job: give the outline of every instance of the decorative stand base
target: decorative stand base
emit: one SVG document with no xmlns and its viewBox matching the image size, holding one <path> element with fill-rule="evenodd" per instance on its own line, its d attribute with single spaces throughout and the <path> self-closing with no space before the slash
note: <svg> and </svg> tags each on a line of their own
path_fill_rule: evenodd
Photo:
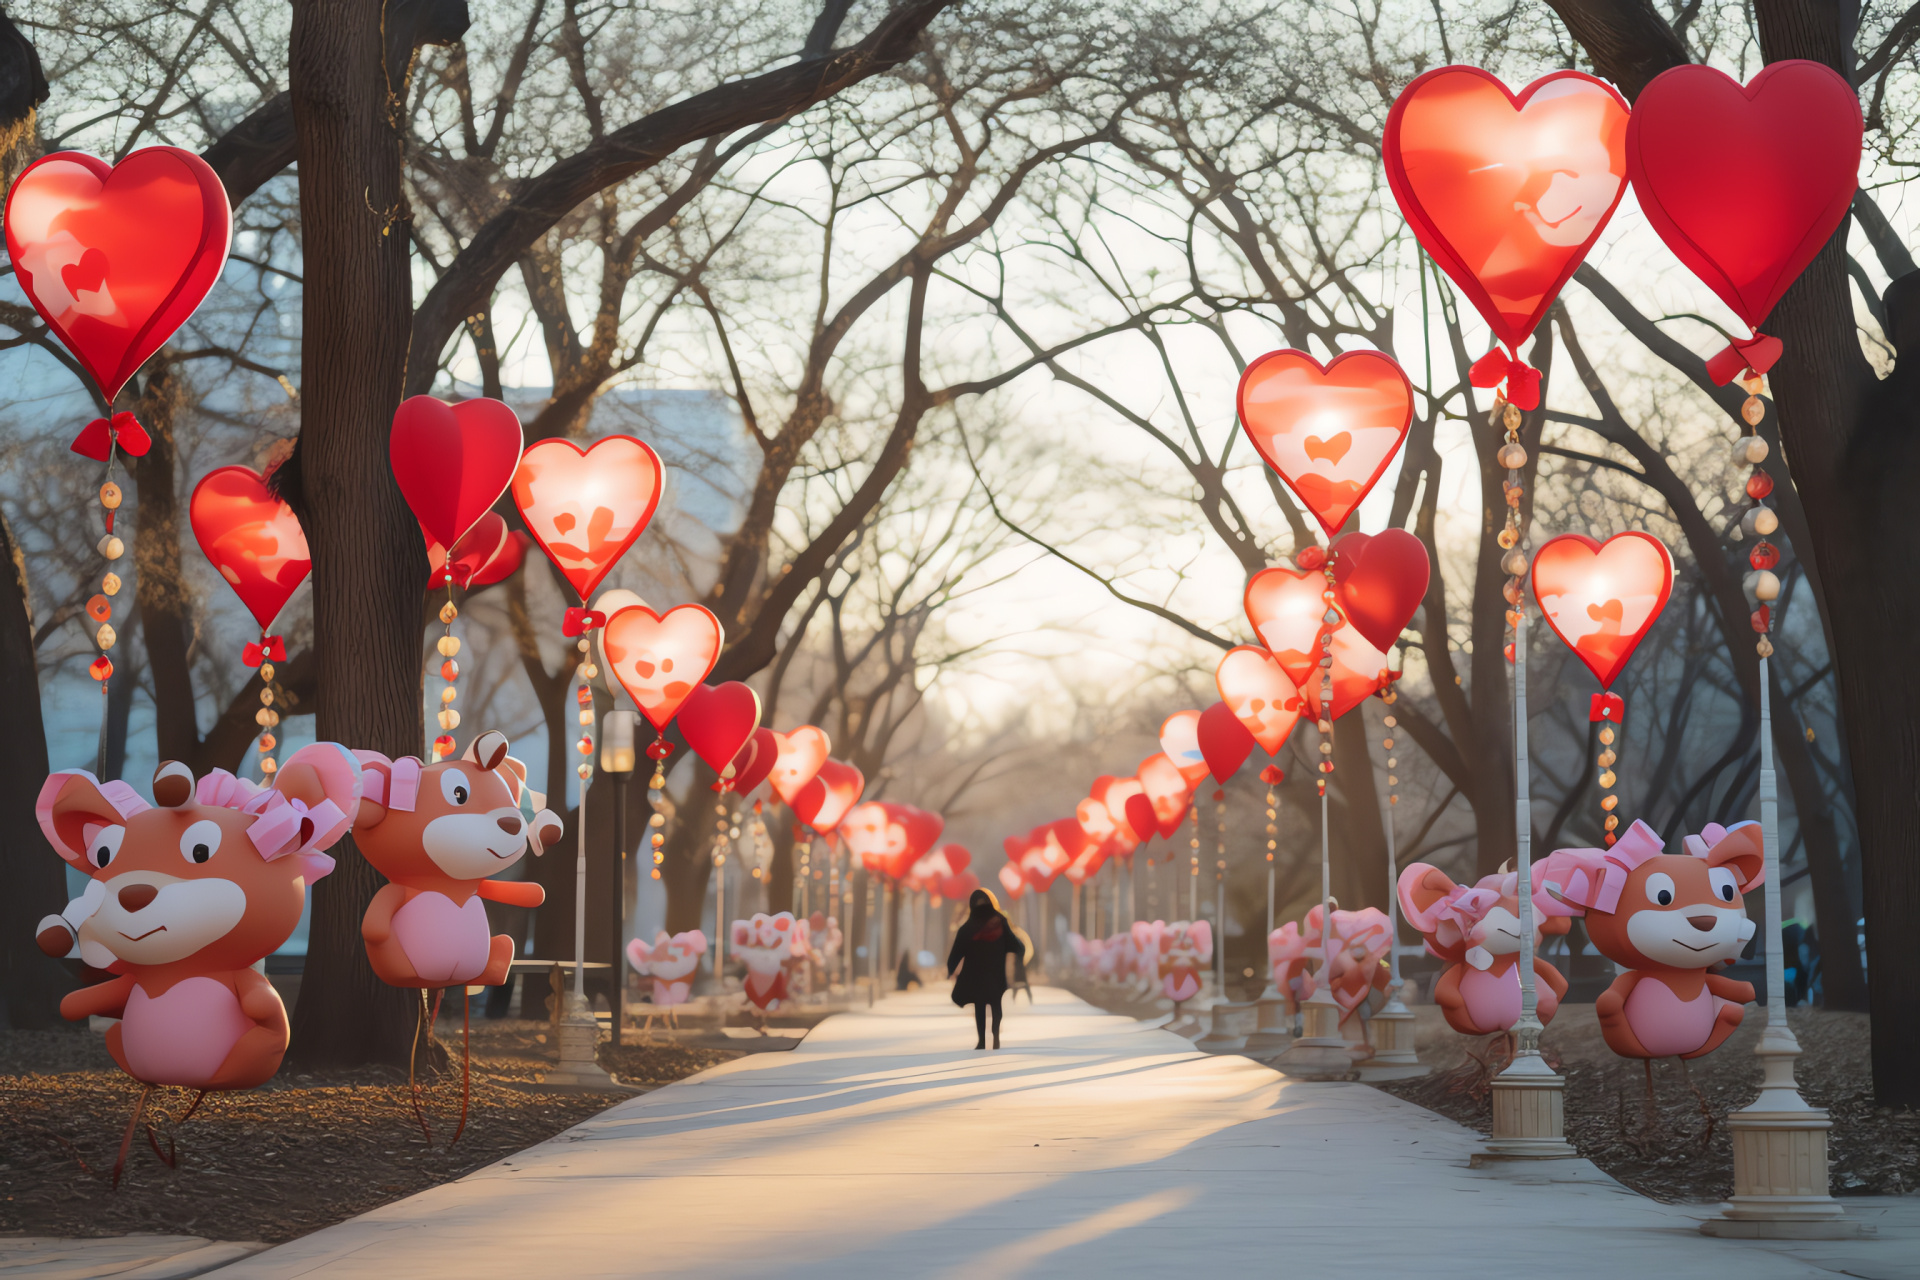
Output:
<svg viewBox="0 0 1920 1280">
<path fill-rule="evenodd" d="M 1575 1158 L 1579 1154 L 1564 1140 L 1563 1081 L 1537 1053 L 1521 1053 L 1493 1082 L 1493 1134 L 1484 1148 L 1469 1159 L 1472 1167 L 1494 1162 Z"/>
<path fill-rule="evenodd" d="M 1795 1090 L 1790 1096 L 1764 1087 L 1757 1103 L 1730 1116 L 1736 1189 L 1720 1216 L 1702 1222 L 1700 1232 L 1718 1238 L 1844 1240 L 1876 1234 L 1871 1225 L 1846 1217 L 1842 1204 L 1828 1194 L 1827 1131 L 1832 1127 L 1827 1111 L 1806 1106 Z M 1770 1068 L 1767 1045 L 1762 1044 L 1763 1063 Z M 1790 1072 L 1791 1055 L 1782 1053 L 1786 1068 Z"/>
<path fill-rule="evenodd" d="M 1238 1053 L 1245 1047 L 1257 1008 L 1257 1004 L 1222 1001 L 1212 1006 L 1210 1030 L 1194 1044 L 1196 1049 L 1211 1053 Z"/>
<path fill-rule="evenodd" d="M 1292 1040 L 1290 1026 L 1291 1020 L 1287 1012 L 1285 998 L 1270 986 L 1255 1003 L 1255 1029 L 1247 1038 L 1243 1050 L 1247 1055 L 1262 1058 L 1279 1054 L 1289 1046 Z"/>
<path fill-rule="evenodd" d="M 1420 1077 L 1430 1073 L 1431 1068 L 1419 1063 L 1414 1047 L 1415 1016 L 1395 995 L 1372 1019 L 1369 1026 L 1373 1047 L 1372 1056 L 1360 1066 L 1359 1080 L 1367 1083 Z"/>
<path fill-rule="evenodd" d="M 1357 1072 L 1349 1044 L 1339 1030 L 1340 1009 L 1323 987 L 1303 1003 L 1304 1033 L 1272 1062 L 1275 1069 L 1295 1079 L 1317 1081 L 1348 1081 L 1356 1079 Z"/>
<path fill-rule="evenodd" d="M 640 1092 L 618 1082 L 597 1063 L 596 1056 L 599 1028 L 589 1005 L 585 999 L 568 990 L 564 998 L 564 1012 L 558 1023 L 559 1064 L 541 1080 L 539 1087 L 544 1090 L 572 1090 L 602 1092 Z"/>
</svg>

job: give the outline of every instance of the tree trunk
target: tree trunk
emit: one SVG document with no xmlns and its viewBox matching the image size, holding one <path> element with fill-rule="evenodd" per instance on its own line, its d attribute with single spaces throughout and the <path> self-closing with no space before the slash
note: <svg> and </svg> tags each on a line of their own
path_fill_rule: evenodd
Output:
<svg viewBox="0 0 1920 1280">
<path fill-rule="evenodd" d="M 401 135 L 394 124 L 405 82 L 390 88 L 385 67 L 382 0 L 295 0 L 289 47 L 289 71 L 298 149 L 303 257 L 302 432 L 296 455 L 282 470 L 312 550 L 319 738 L 399 757 L 422 749 L 421 603 L 428 570 L 417 527 L 391 475 L 386 442 L 406 373 L 411 313 L 406 200 L 401 181 Z M 382 880 L 348 839 L 333 850 L 338 868 L 314 889 L 307 969 L 292 1028 L 292 1056 L 308 1065 L 406 1062 L 417 1015 L 415 993 L 387 987 L 370 970 L 359 933 L 360 919 Z"/>
</svg>

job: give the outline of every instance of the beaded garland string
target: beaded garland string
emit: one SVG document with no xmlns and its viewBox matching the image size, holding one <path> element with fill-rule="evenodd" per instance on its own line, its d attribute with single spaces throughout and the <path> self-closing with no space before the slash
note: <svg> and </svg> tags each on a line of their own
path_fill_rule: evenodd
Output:
<svg viewBox="0 0 1920 1280">
<path fill-rule="evenodd" d="M 462 643 L 452 632 L 452 625 L 459 615 L 454 595 L 450 554 L 448 566 L 443 570 L 447 588 L 447 599 L 437 614 L 444 630 L 435 647 L 442 659 L 438 674 L 445 683 L 439 693 L 440 710 L 437 714 L 437 722 L 441 731 L 431 742 L 432 759 L 437 762 L 453 754 L 456 743 L 450 732 L 460 724 L 460 712 L 452 706 L 457 697 L 456 683 L 460 670 L 457 659 Z"/>
<path fill-rule="evenodd" d="M 1762 659 L 1770 657 L 1775 649 L 1770 639 L 1773 603 L 1779 597 L 1782 583 L 1773 571 L 1780 562 L 1780 549 L 1767 539 L 1779 529 L 1778 515 L 1765 503 L 1775 487 L 1773 479 L 1760 465 L 1769 455 L 1769 445 L 1756 432 L 1766 415 L 1765 378 L 1749 370 L 1740 383 L 1748 394 L 1740 413 L 1749 431 L 1736 442 L 1733 452 L 1735 463 L 1753 467 L 1743 487 L 1747 504 L 1728 536 L 1736 542 L 1748 537 L 1760 538 L 1748 552 L 1749 571 L 1742 584 L 1755 607 L 1749 621 L 1758 638 L 1755 649 Z"/>
<path fill-rule="evenodd" d="M 114 668 L 109 652 L 117 645 L 117 633 L 113 624 L 113 599 L 124 584 L 112 567 L 125 553 L 125 543 L 114 531 L 116 514 L 124 500 L 123 491 L 115 481 L 118 450 L 117 436 L 111 435 L 106 464 L 97 496 L 103 511 L 104 534 L 95 546 L 109 566 L 101 579 L 100 590 L 89 599 L 85 607 L 87 618 L 96 624 L 94 639 L 99 652 L 89 665 L 89 673 L 98 683 L 101 694 L 101 725 L 97 748 L 96 771 L 104 778 L 108 715 L 109 684 Z"/>
</svg>

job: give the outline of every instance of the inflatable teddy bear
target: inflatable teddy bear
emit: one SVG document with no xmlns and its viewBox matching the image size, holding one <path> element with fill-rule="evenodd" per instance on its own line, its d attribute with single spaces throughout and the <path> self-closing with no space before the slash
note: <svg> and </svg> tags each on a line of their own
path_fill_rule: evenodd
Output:
<svg viewBox="0 0 1920 1280">
<path fill-rule="evenodd" d="M 441 988 L 471 984 L 498 985 L 506 981 L 514 944 L 506 934 L 491 936 L 483 901 L 537 908 L 545 893 L 535 882 L 488 879 L 519 861 L 530 845 L 537 856 L 560 837 L 563 823 L 525 788 L 525 766 L 508 755 L 508 740 L 495 730 L 479 734 L 461 758 L 428 765 L 413 756 L 394 760 L 369 750 L 356 753 L 366 773 L 365 793 L 353 831 L 358 850 L 391 882 L 376 894 L 362 921 L 362 934 L 374 972 L 389 985 L 406 988 Z"/>
<path fill-rule="evenodd" d="M 677 1006 L 686 1002 L 689 997 L 693 975 L 708 946 L 704 933 L 697 929 L 672 935 L 660 931 L 651 947 L 641 939 L 630 940 L 627 947 L 628 960 L 635 972 L 652 978 L 652 1006 L 643 1029 L 650 1029 L 654 1016 L 661 1016 L 670 1026 L 677 1025 Z"/>
<path fill-rule="evenodd" d="M 1764 853 L 1760 825 L 1749 821 L 1727 829 L 1710 823 L 1700 835 L 1685 836 L 1683 854 L 1667 854 L 1655 832 L 1637 820 L 1611 849 L 1556 850 L 1536 871 L 1550 893 L 1584 915 L 1587 932 L 1599 952 L 1627 969 L 1595 1002 L 1604 1041 L 1625 1058 L 1699 1057 L 1720 1046 L 1742 1022 L 1744 1004 L 1756 998 L 1753 986 L 1710 971 L 1741 956 L 1756 927 L 1745 911 L 1743 895 L 1763 883 Z"/>
<path fill-rule="evenodd" d="M 744 989 L 749 999 L 762 1014 L 778 1009 L 788 995 L 790 965 L 796 959 L 806 956 L 808 949 L 808 927 L 805 921 L 796 921 L 790 912 L 782 912 L 772 916 L 757 912 L 750 920 L 736 920 L 731 923 L 729 942 L 737 957 L 747 969 Z"/>
<path fill-rule="evenodd" d="M 1449 965 L 1434 986 L 1433 996 L 1451 1027 L 1463 1034 L 1476 1036 L 1511 1030 L 1521 1012 L 1521 993 L 1517 965 L 1520 948 L 1518 878 L 1513 872 L 1486 876 L 1473 886 L 1455 885 L 1442 870 L 1418 861 L 1404 869 L 1396 886 L 1403 917 L 1423 935 L 1428 952 Z M 1549 1023 L 1566 991 L 1566 981 L 1557 970 L 1537 953 L 1543 936 L 1566 934 L 1575 910 L 1547 894 L 1537 868 L 1532 875 L 1535 988 L 1539 1021 Z"/>
<path fill-rule="evenodd" d="M 318 742 L 286 759 L 267 789 L 218 769 L 196 781 L 185 764 L 164 761 L 154 775 L 152 806 L 123 784 L 101 784 L 85 770 L 55 772 L 44 783 L 35 808 L 39 824 L 57 852 L 99 886 L 78 900 L 88 906 L 42 921 L 40 945 L 51 951 L 71 933 L 89 962 L 105 958 L 115 977 L 65 996 L 62 1014 L 73 1021 L 95 1015 L 121 1020 L 106 1032 L 105 1045 L 124 1072 L 146 1084 L 229 1091 L 257 1086 L 277 1072 L 288 1043 L 287 1012 L 270 983 L 251 966 L 282 946 L 300 921 L 307 886 L 334 870 L 325 851 L 347 833 L 360 801 L 363 773 L 353 754 L 337 744 Z"/>
<path fill-rule="evenodd" d="M 1327 964 L 1330 992 L 1341 1010 L 1340 1031 L 1350 1043 L 1366 1044 L 1366 1033 L 1357 1012 L 1375 990 L 1385 993 L 1390 983 L 1390 970 L 1384 962 L 1391 942 L 1391 924 L 1386 914 L 1372 907 L 1349 912 L 1336 907 L 1333 912 L 1333 944 Z M 1322 908 L 1317 903 L 1307 914 L 1303 940 L 1309 952 L 1321 949 Z M 1301 974 L 1301 997 L 1309 997 L 1317 990 L 1319 974 L 1310 968 Z"/>
<path fill-rule="evenodd" d="M 1291 1017 L 1300 1014 L 1300 1003 L 1310 991 L 1302 988 L 1308 963 L 1308 939 L 1303 937 L 1298 922 L 1288 921 L 1268 935 L 1268 947 L 1272 987 L 1284 998 L 1286 1014 Z"/>
<path fill-rule="evenodd" d="M 1212 959 L 1213 944 L 1209 922 L 1201 920 L 1192 922 L 1178 921 L 1168 924 L 1161 936 L 1158 966 L 1163 994 L 1178 1006 L 1198 995 L 1201 989 L 1202 976 Z"/>
</svg>

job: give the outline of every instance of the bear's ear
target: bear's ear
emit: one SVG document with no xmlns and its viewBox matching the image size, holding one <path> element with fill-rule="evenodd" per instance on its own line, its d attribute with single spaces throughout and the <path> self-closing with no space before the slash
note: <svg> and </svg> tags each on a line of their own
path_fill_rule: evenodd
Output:
<svg viewBox="0 0 1920 1280">
<path fill-rule="evenodd" d="M 510 795 L 516 804 L 520 802 L 527 775 L 525 763 L 511 756 L 504 756 L 495 772 L 507 785 Z M 535 809 L 543 807 L 543 804 L 535 804 Z"/>
<path fill-rule="evenodd" d="M 468 762 L 476 764 L 485 771 L 492 772 L 506 758 L 510 743 L 505 735 L 496 730 L 487 730 L 473 740 L 462 758 Z"/>
<path fill-rule="evenodd" d="M 1428 864 L 1416 862 L 1405 868 L 1398 881 L 1397 890 L 1403 915 L 1421 933 L 1431 933 L 1438 921 L 1431 913 L 1433 907 L 1456 887 L 1444 871 Z"/>
<path fill-rule="evenodd" d="M 1741 881 L 1740 892 L 1744 894 L 1763 884 L 1765 872 L 1764 843 L 1760 823 L 1748 821 L 1727 829 L 1722 837 L 1710 847 L 1706 856 L 1710 867 L 1729 866 Z"/>
<path fill-rule="evenodd" d="M 169 760 L 161 763 L 153 774 L 152 789 L 155 805 L 166 808 L 176 808 L 191 802 L 194 797 L 194 779 L 190 768 L 182 762 Z"/>
<path fill-rule="evenodd" d="M 92 874 L 106 865 L 119 850 L 128 814 L 124 814 L 102 790 L 92 773 L 81 770 L 55 772 L 46 779 L 36 803 L 36 816 L 44 834 L 62 858 Z M 103 851 L 102 856 L 89 856 L 90 851 Z"/>
</svg>

